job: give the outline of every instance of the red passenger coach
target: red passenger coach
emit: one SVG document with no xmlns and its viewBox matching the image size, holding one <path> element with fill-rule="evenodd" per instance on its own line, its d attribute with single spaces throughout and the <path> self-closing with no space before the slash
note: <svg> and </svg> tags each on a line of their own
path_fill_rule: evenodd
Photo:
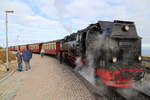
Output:
<svg viewBox="0 0 150 100">
<path fill-rule="evenodd" d="M 11 51 L 14 51 L 15 50 L 15 46 L 13 46 L 9 47 L 10 52 Z"/>
<path fill-rule="evenodd" d="M 21 52 L 26 49 L 27 45 L 23 45 L 19 46 L 19 49 Z"/>
<path fill-rule="evenodd" d="M 19 50 L 19 46 L 14 46 L 14 51 L 15 51 Z"/>
<path fill-rule="evenodd" d="M 32 50 L 33 53 L 40 53 L 42 46 L 43 45 L 38 43 L 36 44 L 31 44 L 29 45 L 29 49 Z"/>
<path fill-rule="evenodd" d="M 57 41 L 53 41 L 47 42 L 42 44 L 42 48 L 45 50 L 45 54 L 58 55 L 59 50 L 60 52 L 61 44 L 61 40 L 55 40 Z"/>
</svg>

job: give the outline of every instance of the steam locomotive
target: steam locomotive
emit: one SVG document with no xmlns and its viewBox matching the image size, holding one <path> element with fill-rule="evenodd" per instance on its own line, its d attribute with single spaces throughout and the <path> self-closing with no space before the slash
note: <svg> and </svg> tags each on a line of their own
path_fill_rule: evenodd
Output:
<svg viewBox="0 0 150 100">
<path fill-rule="evenodd" d="M 144 67 L 141 64 L 142 59 L 141 54 L 141 37 L 138 36 L 136 30 L 134 23 L 134 22 L 125 21 L 121 21 L 115 20 L 114 22 L 102 21 L 97 22 L 96 24 L 92 24 L 90 25 L 86 28 L 81 30 L 76 33 L 74 33 L 64 39 L 64 45 L 65 50 L 67 50 L 65 47 L 69 47 L 69 52 L 68 53 L 69 59 L 67 60 L 71 59 L 73 64 L 73 62 L 75 62 L 77 56 L 82 58 L 80 58 L 80 60 L 83 64 L 87 64 L 88 62 L 88 66 L 93 67 L 95 72 L 94 73 L 96 82 L 99 82 L 99 80 L 103 82 L 108 86 L 123 87 L 129 88 L 133 87 L 134 83 L 144 77 L 144 72 L 142 71 Z"/>
<path fill-rule="evenodd" d="M 115 20 L 114 22 L 104 21 L 98 21 L 98 22 L 94 24 L 90 24 L 87 28 L 77 31 L 77 32 L 67 36 L 63 39 L 42 43 L 28 44 L 29 48 L 34 52 L 40 53 L 41 48 L 45 49 L 46 53 L 47 54 L 51 54 L 57 56 L 59 56 L 60 51 L 63 51 L 63 59 L 73 65 L 76 65 L 76 61 L 78 61 L 84 66 L 93 68 L 94 72 L 93 76 L 96 83 L 98 85 L 101 81 L 102 82 L 108 86 L 119 87 L 132 88 L 135 82 L 141 80 L 144 76 L 143 68 L 144 68 L 141 63 L 142 59 L 141 54 L 141 37 L 139 37 L 136 31 L 135 25 L 134 22 L 124 21 Z M 19 48 L 23 47 L 21 45 L 17 47 L 16 46 L 12 47 L 10 47 L 10 50 L 18 50 L 15 48 Z M 79 66 L 80 70 L 82 70 L 82 66 Z"/>
</svg>

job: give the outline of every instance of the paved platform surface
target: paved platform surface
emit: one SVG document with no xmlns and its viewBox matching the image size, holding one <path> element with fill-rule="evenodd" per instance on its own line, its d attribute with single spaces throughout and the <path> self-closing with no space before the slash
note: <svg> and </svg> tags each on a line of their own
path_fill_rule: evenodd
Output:
<svg viewBox="0 0 150 100">
<path fill-rule="evenodd" d="M 30 71 L 26 71 L 20 72 L 16 71 L 13 75 L 6 80 L 0 83 L 0 100 L 94 100 L 94 97 L 78 77 L 73 73 L 65 66 L 63 64 L 59 64 L 59 62 L 55 59 L 45 56 L 46 57 L 42 58 L 38 55 L 34 55 L 32 60 L 31 63 L 31 67 L 32 67 Z"/>
</svg>

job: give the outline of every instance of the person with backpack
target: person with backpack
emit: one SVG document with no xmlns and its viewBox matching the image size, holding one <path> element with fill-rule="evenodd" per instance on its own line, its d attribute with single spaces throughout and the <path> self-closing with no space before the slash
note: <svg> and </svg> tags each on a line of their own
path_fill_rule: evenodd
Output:
<svg viewBox="0 0 150 100">
<path fill-rule="evenodd" d="M 23 68 L 22 65 L 22 55 L 20 51 L 18 50 L 16 54 L 17 60 L 17 65 L 18 63 L 17 70 L 21 72 Z"/>
</svg>

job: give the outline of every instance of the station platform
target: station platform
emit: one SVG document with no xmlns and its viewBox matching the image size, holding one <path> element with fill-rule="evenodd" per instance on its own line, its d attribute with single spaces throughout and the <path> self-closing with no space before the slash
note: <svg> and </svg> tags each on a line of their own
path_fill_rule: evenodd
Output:
<svg viewBox="0 0 150 100">
<path fill-rule="evenodd" d="M 38 54 L 34 54 L 32 59 L 31 62 L 31 70 L 27 71 L 23 70 L 25 71 L 19 72 L 17 71 L 11 76 L 7 79 L 2 82 L 0 82 L 0 100 L 95 100 L 94 96 L 92 94 L 78 77 L 69 69 L 67 65 L 61 64 L 59 64 L 59 61 L 55 59 L 48 56 L 44 56 L 44 58 L 41 58 Z"/>
</svg>

